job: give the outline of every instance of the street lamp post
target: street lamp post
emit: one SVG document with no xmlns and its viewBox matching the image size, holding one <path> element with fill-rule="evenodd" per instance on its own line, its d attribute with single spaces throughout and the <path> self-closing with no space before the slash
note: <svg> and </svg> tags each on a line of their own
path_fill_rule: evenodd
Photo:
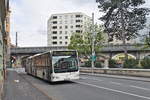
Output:
<svg viewBox="0 0 150 100">
<path fill-rule="evenodd" d="M 92 67 L 92 73 L 94 73 L 94 70 L 93 72 L 94 68 L 94 64 L 95 52 L 94 47 L 95 39 L 95 35 L 94 22 L 94 13 L 92 13 L 92 58 L 91 56 L 92 60 L 91 58 L 92 63 L 91 61 Z"/>
<path fill-rule="evenodd" d="M 16 47 L 18 47 L 18 32 L 16 32 Z"/>
</svg>

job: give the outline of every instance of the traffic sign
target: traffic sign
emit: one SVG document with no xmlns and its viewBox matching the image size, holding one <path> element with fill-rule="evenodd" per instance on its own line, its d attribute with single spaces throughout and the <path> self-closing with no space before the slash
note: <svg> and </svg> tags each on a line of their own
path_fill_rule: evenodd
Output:
<svg viewBox="0 0 150 100">
<path fill-rule="evenodd" d="M 89 58 L 93 61 L 97 60 L 96 59 L 96 56 L 94 56 L 96 55 L 92 56 Z"/>
</svg>

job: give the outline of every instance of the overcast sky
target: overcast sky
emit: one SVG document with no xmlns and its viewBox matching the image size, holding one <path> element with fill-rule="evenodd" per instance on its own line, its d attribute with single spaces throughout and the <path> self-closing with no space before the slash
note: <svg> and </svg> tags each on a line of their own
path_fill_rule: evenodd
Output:
<svg viewBox="0 0 150 100">
<path fill-rule="evenodd" d="M 99 13 L 95 0 L 10 0 L 11 19 L 11 34 L 10 32 L 11 37 L 11 41 L 14 45 L 15 43 L 15 33 L 18 32 L 18 45 L 22 47 L 25 46 L 46 46 L 47 44 L 47 21 L 51 14 L 58 13 L 78 12 L 82 12 L 90 16 L 91 16 L 92 12 L 96 13 L 95 14 L 95 20 L 98 24 L 99 23 L 101 22 L 97 19 L 101 16 L 101 13 Z M 150 0 L 146 0 L 146 2 L 145 6 L 150 7 Z"/>
</svg>

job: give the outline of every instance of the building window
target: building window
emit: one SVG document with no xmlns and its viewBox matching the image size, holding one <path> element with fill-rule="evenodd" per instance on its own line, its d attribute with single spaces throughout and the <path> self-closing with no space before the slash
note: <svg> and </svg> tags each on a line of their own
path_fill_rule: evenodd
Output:
<svg viewBox="0 0 150 100">
<path fill-rule="evenodd" d="M 62 39 L 62 36 L 60 36 L 59 39 Z"/>
<path fill-rule="evenodd" d="M 65 19 L 67 19 L 68 15 L 65 15 Z"/>
<path fill-rule="evenodd" d="M 57 19 L 57 16 L 53 16 L 53 19 Z"/>
<path fill-rule="evenodd" d="M 57 24 L 57 21 L 54 21 L 51 23 L 56 24 Z"/>
<path fill-rule="evenodd" d="M 65 42 L 65 44 L 68 44 L 68 42 Z"/>
<path fill-rule="evenodd" d="M 62 26 L 59 26 L 59 29 L 62 29 Z"/>
<path fill-rule="evenodd" d="M 76 23 L 81 22 L 83 21 L 81 20 L 76 20 Z"/>
<path fill-rule="evenodd" d="M 70 28 L 73 28 L 73 26 L 70 26 Z"/>
<path fill-rule="evenodd" d="M 80 33 L 81 31 L 80 30 L 76 30 L 76 33 Z"/>
<path fill-rule="evenodd" d="M 53 41 L 52 44 L 57 44 L 57 42 L 55 41 Z"/>
<path fill-rule="evenodd" d="M 62 21 L 59 21 L 59 24 L 62 24 Z"/>
<path fill-rule="evenodd" d="M 73 21 L 75 20 L 71 20 L 70 23 L 73 24 Z"/>
<path fill-rule="evenodd" d="M 67 24 L 67 20 L 65 20 L 65 24 Z"/>
<path fill-rule="evenodd" d="M 72 15 L 69 17 L 73 18 L 75 16 Z"/>
<path fill-rule="evenodd" d="M 73 31 L 69 31 L 72 33 L 73 33 Z"/>
<path fill-rule="evenodd" d="M 62 41 L 58 42 L 61 44 L 62 44 Z"/>
<path fill-rule="evenodd" d="M 62 19 L 62 16 L 59 16 L 59 19 Z"/>
<path fill-rule="evenodd" d="M 69 28 L 67 27 L 69 26 L 65 25 L 65 29 Z"/>
<path fill-rule="evenodd" d="M 68 36 L 65 36 L 65 39 L 68 39 Z"/>
<path fill-rule="evenodd" d="M 57 39 L 57 36 L 53 36 L 52 39 Z"/>
<path fill-rule="evenodd" d="M 76 25 L 76 28 L 80 28 L 81 26 L 80 25 Z"/>
<path fill-rule="evenodd" d="M 65 34 L 67 34 L 67 31 L 65 31 Z"/>
<path fill-rule="evenodd" d="M 57 34 L 57 31 L 54 31 L 51 33 L 56 34 Z"/>
<path fill-rule="evenodd" d="M 59 34 L 62 34 L 62 31 L 59 31 Z"/>
<path fill-rule="evenodd" d="M 76 15 L 76 18 L 78 18 L 82 17 L 82 15 Z"/>
<path fill-rule="evenodd" d="M 54 26 L 51 28 L 56 29 L 57 29 L 57 26 Z"/>
</svg>

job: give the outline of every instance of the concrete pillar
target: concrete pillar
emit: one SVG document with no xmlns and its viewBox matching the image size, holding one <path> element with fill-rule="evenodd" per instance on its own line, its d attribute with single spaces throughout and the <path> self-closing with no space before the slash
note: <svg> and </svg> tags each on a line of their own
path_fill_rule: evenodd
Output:
<svg viewBox="0 0 150 100">
<path fill-rule="evenodd" d="M 107 66 L 109 65 L 108 62 L 110 60 L 106 59 L 105 58 L 104 64 L 104 68 L 106 69 L 110 68 Z"/>
</svg>

